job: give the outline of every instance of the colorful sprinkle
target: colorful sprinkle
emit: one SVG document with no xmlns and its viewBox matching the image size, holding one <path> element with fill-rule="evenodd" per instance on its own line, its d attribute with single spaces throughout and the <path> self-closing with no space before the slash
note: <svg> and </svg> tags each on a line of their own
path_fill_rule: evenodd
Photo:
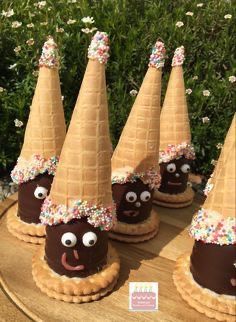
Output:
<svg viewBox="0 0 236 322">
<path fill-rule="evenodd" d="M 95 35 L 93 37 L 90 45 L 88 49 L 88 58 L 92 59 L 96 59 L 101 63 L 102 63 L 106 64 L 108 60 L 109 56 L 109 41 L 108 34 L 104 32 L 101 32 L 97 31 Z"/>
<path fill-rule="evenodd" d="M 123 184 L 127 182 L 131 182 L 131 183 L 135 182 L 139 179 L 143 181 L 144 184 L 148 184 L 150 189 L 158 189 L 160 186 L 161 181 L 161 177 L 159 173 L 153 168 L 154 169 L 149 169 L 148 171 L 139 173 L 131 171 L 127 171 L 124 167 L 124 171 L 121 171 L 113 172 L 112 177 L 112 184 L 119 183 L 119 184 Z"/>
<path fill-rule="evenodd" d="M 152 50 L 152 52 L 149 59 L 149 67 L 154 67 L 158 69 L 159 68 L 164 67 L 165 58 L 166 50 L 163 42 L 159 41 L 157 41 L 153 47 Z"/>
<path fill-rule="evenodd" d="M 159 163 L 166 162 L 168 162 L 172 160 L 177 159 L 183 156 L 187 159 L 193 160 L 194 158 L 195 160 L 195 154 L 194 149 L 192 145 L 185 142 L 182 143 L 177 145 L 168 145 L 166 150 L 161 150 L 159 154 Z"/>
<path fill-rule="evenodd" d="M 86 201 L 77 200 L 72 207 L 68 207 L 62 204 L 58 205 L 54 204 L 51 198 L 47 197 L 44 202 L 41 209 L 40 219 L 42 224 L 49 225 L 57 225 L 61 223 L 67 223 L 74 219 L 79 219 L 87 216 L 87 221 L 92 225 L 106 231 L 110 230 L 113 226 L 116 220 L 116 209 L 115 204 L 109 207 L 102 207 L 94 205 L 91 205 Z"/>
<path fill-rule="evenodd" d="M 30 160 L 26 160 L 20 157 L 18 158 L 16 166 L 14 168 L 11 173 L 11 177 L 14 183 L 19 184 L 32 180 L 38 175 L 47 172 L 49 174 L 54 176 L 56 171 L 57 165 L 59 161 L 59 159 L 56 155 L 48 159 L 41 157 L 43 156 L 37 155 L 33 155 Z"/>
<path fill-rule="evenodd" d="M 39 60 L 39 66 L 41 67 L 45 66 L 43 67 L 55 68 L 59 66 L 59 56 L 58 52 L 57 45 L 54 41 L 54 39 L 50 36 L 49 36 L 47 41 L 44 43 L 41 56 Z"/>
<path fill-rule="evenodd" d="M 183 64 L 185 58 L 184 54 L 184 50 L 185 51 L 183 46 L 179 47 L 175 50 L 174 56 L 172 60 L 172 66 L 179 66 Z"/>
<path fill-rule="evenodd" d="M 203 208 L 198 211 L 198 213 L 193 217 L 190 229 L 190 236 L 197 240 L 200 240 L 206 243 L 212 243 L 222 245 L 236 244 L 236 217 L 230 217 L 224 218 L 219 212 L 207 210 Z"/>
</svg>

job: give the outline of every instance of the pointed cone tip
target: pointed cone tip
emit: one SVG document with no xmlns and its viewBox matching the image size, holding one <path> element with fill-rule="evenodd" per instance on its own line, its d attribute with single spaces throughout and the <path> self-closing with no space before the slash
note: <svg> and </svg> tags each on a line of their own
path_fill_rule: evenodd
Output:
<svg viewBox="0 0 236 322">
<path fill-rule="evenodd" d="M 41 56 L 39 60 L 39 67 L 44 67 L 55 68 L 59 66 L 59 57 L 57 44 L 55 42 L 52 36 L 49 35 L 46 42 L 44 44 L 42 48 L 42 52 Z"/>
<path fill-rule="evenodd" d="M 181 66 L 183 63 L 185 59 L 185 50 L 184 46 L 179 46 L 181 47 L 176 48 L 172 61 L 172 67 L 177 66 Z"/>
<path fill-rule="evenodd" d="M 103 32 L 97 31 L 95 35 L 93 36 L 92 40 L 88 49 L 88 58 L 91 59 L 96 59 L 101 63 L 106 64 L 110 55 L 109 54 L 109 38 L 107 33 L 105 32 Z"/>
<path fill-rule="evenodd" d="M 161 68 L 164 67 L 166 51 L 164 43 L 158 39 L 152 49 L 152 52 L 149 59 L 149 67 Z"/>
</svg>

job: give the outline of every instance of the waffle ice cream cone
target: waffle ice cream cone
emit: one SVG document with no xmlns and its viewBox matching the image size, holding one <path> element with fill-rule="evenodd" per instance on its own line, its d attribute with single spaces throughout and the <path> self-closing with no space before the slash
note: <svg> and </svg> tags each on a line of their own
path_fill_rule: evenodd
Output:
<svg viewBox="0 0 236 322">
<path fill-rule="evenodd" d="M 161 86 L 162 68 L 164 64 L 165 51 L 164 44 L 158 40 L 153 48 L 153 51 L 149 61 L 149 67 L 146 74 L 127 121 L 121 135 L 120 139 L 112 157 L 112 168 L 113 176 L 124 169 L 124 174 L 128 168 L 129 171 L 135 173 L 146 172 L 151 168 L 157 170 L 159 155 L 160 121 L 160 106 Z"/>
<path fill-rule="evenodd" d="M 73 114 L 61 155 L 61 161 L 59 165 L 55 179 L 53 183 L 50 196 L 55 203 L 70 206 L 74 200 L 79 199 L 101 205 L 106 205 L 111 204 L 112 199 L 111 194 L 111 184 L 109 174 L 111 173 L 110 158 L 110 146 L 108 122 L 108 114 L 104 65 L 95 60 L 90 59 L 87 66 L 83 81 Z"/>
<path fill-rule="evenodd" d="M 60 81 L 58 71 L 59 60 L 57 46 L 51 36 L 44 44 L 41 56 L 39 60 L 39 75 L 30 111 L 28 122 L 26 127 L 23 146 L 16 165 L 11 173 L 12 180 L 16 183 L 19 184 L 33 180 L 39 174 L 47 172 L 54 175 L 63 143 L 65 138 L 66 128 L 63 109 L 61 96 Z"/>
<path fill-rule="evenodd" d="M 66 130 L 63 108 L 61 96 L 60 81 L 57 66 L 50 67 L 47 65 L 42 65 L 39 69 L 39 74 L 30 112 L 30 114 L 25 133 L 24 142 L 20 156 L 26 160 L 30 159 L 33 155 L 38 154 L 45 158 L 49 158 L 53 156 L 59 156 L 64 141 Z"/>
<path fill-rule="evenodd" d="M 118 144 L 114 152 L 112 159 L 112 170 L 114 171 L 118 169 L 127 166 L 131 167 L 136 172 L 144 172 L 158 163 L 159 143 L 159 128 L 160 106 L 161 82 L 162 70 L 149 67 L 139 92 L 122 133 Z"/>
<path fill-rule="evenodd" d="M 181 47 L 176 49 L 175 55 L 172 62 L 172 69 L 161 113 L 160 120 L 160 150 L 165 151 L 168 145 L 176 145 L 180 144 L 184 142 L 190 144 L 191 142 L 191 137 L 189 121 L 187 103 L 185 93 L 185 86 L 184 81 L 182 64 L 184 59 L 184 55 L 180 50 L 184 51 L 183 47 Z M 178 56 L 182 55 L 182 57 Z"/>
<path fill-rule="evenodd" d="M 236 119 L 235 115 L 234 115 L 231 125 L 227 133 L 225 140 L 224 145 L 220 154 L 220 156 L 217 162 L 217 164 L 212 175 L 211 179 L 210 180 L 212 184 L 214 180 L 214 179 L 217 175 L 218 169 L 220 170 L 223 166 L 228 156 L 228 154 L 232 154 L 231 150 L 233 142 L 234 142 L 236 133 L 235 134 L 236 123 Z"/>
<path fill-rule="evenodd" d="M 217 173 L 213 182 L 213 187 L 206 200 L 203 206 L 203 208 L 209 211 L 215 211 L 219 213 L 222 217 L 226 219 L 229 217 L 235 217 L 235 192 L 236 194 L 235 187 L 235 166 L 236 168 L 235 159 L 235 152 L 236 154 L 235 145 L 235 138 L 233 143 L 232 142 L 227 155 L 222 157 L 224 163 L 221 167 L 217 169 Z"/>
</svg>

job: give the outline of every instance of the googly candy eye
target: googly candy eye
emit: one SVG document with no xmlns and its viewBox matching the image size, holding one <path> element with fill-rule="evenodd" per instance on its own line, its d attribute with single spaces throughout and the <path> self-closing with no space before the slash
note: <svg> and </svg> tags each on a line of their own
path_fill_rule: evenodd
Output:
<svg viewBox="0 0 236 322">
<path fill-rule="evenodd" d="M 181 171 L 184 173 L 189 173 L 190 171 L 190 165 L 188 164 L 183 164 L 181 167 Z"/>
<path fill-rule="evenodd" d="M 144 202 L 145 202 L 149 201 L 151 197 L 151 193 L 148 191 L 143 191 L 140 196 L 140 199 Z"/>
<path fill-rule="evenodd" d="M 126 200 L 131 203 L 135 202 L 137 199 L 137 194 L 134 192 L 131 191 L 127 193 L 126 196 Z"/>
<path fill-rule="evenodd" d="M 35 189 L 34 194 L 34 196 L 38 199 L 45 199 L 47 195 L 48 191 L 46 188 L 39 186 Z"/>
<path fill-rule="evenodd" d="M 66 232 L 68 233 L 64 233 L 61 238 L 61 243 L 66 247 L 71 247 L 75 246 L 77 242 L 77 238 L 76 238 L 75 234 L 74 234 L 70 232 Z"/>
<path fill-rule="evenodd" d="M 82 243 L 83 241 L 84 246 L 89 247 L 91 247 L 95 245 L 97 241 L 97 235 L 93 232 L 88 232 L 84 234 L 82 238 Z"/>
<path fill-rule="evenodd" d="M 171 164 L 168 164 L 166 168 L 169 173 L 174 173 L 176 170 L 176 165 L 173 163 L 169 163 Z"/>
</svg>

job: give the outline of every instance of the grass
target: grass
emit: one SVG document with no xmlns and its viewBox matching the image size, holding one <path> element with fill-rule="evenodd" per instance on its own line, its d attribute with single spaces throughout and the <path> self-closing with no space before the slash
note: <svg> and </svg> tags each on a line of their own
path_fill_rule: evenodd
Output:
<svg viewBox="0 0 236 322">
<path fill-rule="evenodd" d="M 138 90 L 144 77 L 151 48 L 157 38 L 161 38 L 165 43 L 168 55 L 163 73 L 162 96 L 163 100 L 171 68 L 171 59 L 175 48 L 184 44 L 186 51 L 186 59 L 184 64 L 186 88 L 192 89 L 192 93 L 187 95 L 191 125 L 192 138 L 197 154 L 197 159 L 194 166 L 196 172 L 209 175 L 213 168 L 211 161 L 217 159 L 220 151 L 215 145 L 223 142 L 234 112 L 236 82 L 230 83 L 229 77 L 236 74 L 236 51 L 234 37 L 236 33 L 236 7 L 229 1 L 210 0 L 203 2 L 203 7 L 197 7 L 198 1 L 190 0 L 141 1 L 137 0 L 69 1 L 65 0 L 57 1 L 47 0 L 46 4 L 30 0 L 13 1 L 1 0 L 0 11 L 15 10 L 11 17 L 0 16 L 1 33 L 0 38 L 0 88 L 0 130 L 0 174 L 9 171 L 15 163 L 21 148 L 25 126 L 37 78 L 37 62 L 40 55 L 42 45 L 49 34 L 54 37 L 59 46 L 61 58 L 61 68 L 60 73 L 66 119 L 68 124 L 74 106 L 87 62 L 86 53 L 92 34 L 86 34 L 80 29 L 95 27 L 110 34 L 111 55 L 107 68 L 107 84 L 112 142 L 116 144 L 135 98 L 128 93 L 133 89 Z M 80 20 L 86 16 L 92 16 L 96 22 L 92 25 L 85 24 Z M 24 126 L 18 129 L 14 126 L 14 119 L 23 120 Z M 19 28 L 12 28 L 13 21 L 23 22 Z M 210 90 L 210 97 L 203 96 L 203 90 Z M 182 21 L 184 26 L 177 28 L 176 21 Z M 33 37 L 34 44 L 29 46 L 26 42 Z M 203 116 L 210 119 L 209 123 L 202 123 Z M 69 19 L 76 20 L 74 24 L 67 24 Z M 223 17 L 228 14 L 232 15 L 231 20 Z M 56 32 L 56 28 L 63 28 L 64 32 Z M 14 49 L 19 46 L 21 50 L 16 53 Z M 193 12 L 192 16 L 186 15 L 186 12 Z M 33 23 L 32 29 L 26 26 Z"/>
</svg>

